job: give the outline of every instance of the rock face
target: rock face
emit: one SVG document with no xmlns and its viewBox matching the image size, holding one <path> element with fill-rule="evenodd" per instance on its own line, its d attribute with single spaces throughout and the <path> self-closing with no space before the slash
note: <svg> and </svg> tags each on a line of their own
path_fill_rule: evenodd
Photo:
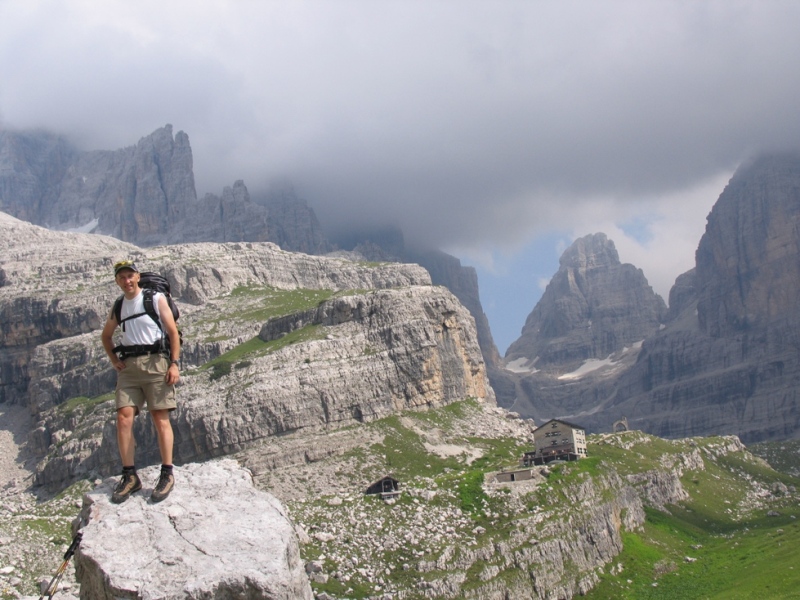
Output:
<svg viewBox="0 0 800 600">
<path fill-rule="evenodd" d="M 173 138 L 172 127 L 168 125 L 141 139 L 135 146 L 115 151 L 80 152 L 63 140 L 43 134 L 2 132 L 3 151 L 0 155 L 4 172 L 0 210 L 27 221 L 55 229 L 93 231 L 110 235 L 120 239 L 146 245 L 161 242 L 175 223 L 180 222 L 197 202 L 192 168 L 193 158 L 187 134 L 180 132 Z M 21 186 L 25 193 L 19 194 Z"/>
<path fill-rule="evenodd" d="M 733 433 L 747 443 L 800 436 L 800 401 L 797 383 L 800 378 L 797 352 L 800 347 L 800 315 L 796 298 L 800 297 L 800 154 L 764 156 L 738 169 L 710 213 L 706 230 L 697 248 L 696 267 L 678 278 L 670 294 L 670 306 L 665 326 L 639 338 L 644 342 L 604 357 L 607 348 L 594 355 L 586 334 L 569 325 L 580 320 L 559 318 L 565 314 L 581 314 L 581 295 L 572 292 L 572 280 L 560 271 L 549 287 L 561 292 L 541 301 L 526 325 L 527 332 L 535 322 L 541 335 L 532 342 L 524 336 L 510 349 L 505 363 L 520 377 L 516 409 L 525 416 L 567 418 L 596 431 L 608 431 L 614 422 L 625 415 L 630 426 L 663 437 L 684 437 Z M 582 369 L 566 372 L 576 366 L 572 356 L 607 360 L 582 363 Z M 612 336 L 604 335 L 591 343 L 600 345 Z M 543 339 L 542 330 L 552 337 Z"/>
<path fill-rule="evenodd" d="M 43 222 L 43 218 L 55 201 L 58 186 L 65 177 L 68 169 L 80 157 L 80 152 L 63 137 L 44 132 L 17 132 L 0 130 L 0 211 L 9 213 L 29 222 Z"/>
<path fill-rule="evenodd" d="M 713 338 L 728 337 L 753 331 L 774 329 L 788 318 L 797 326 L 798 292 L 800 285 L 800 230 L 800 154 L 765 156 L 742 168 L 734 175 L 709 216 L 706 230 L 697 250 L 696 278 L 699 283 L 697 309 L 699 328 Z"/>
<path fill-rule="evenodd" d="M 405 252 L 405 259 L 419 264 L 426 268 L 431 275 L 432 282 L 436 285 L 442 285 L 448 288 L 470 312 L 475 320 L 479 342 L 489 378 L 499 404 L 511 406 L 514 399 L 514 382 L 503 367 L 503 363 L 494 341 L 488 320 L 481 305 L 477 273 L 473 267 L 462 265 L 459 259 L 439 250 L 422 253 Z"/>
<path fill-rule="evenodd" d="M 75 556 L 76 576 L 81 585 L 80 598 L 88 600 L 110 600 L 123 597 L 145 600 L 204 600 L 210 598 L 268 598 L 278 600 L 312 600 L 313 594 L 300 557 L 297 536 L 282 504 L 270 494 L 254 488 L 250 474 L 230 459 L 202 464 L 191 464 L 175 469 L 176 488 L 163 503 L 152 504 L 147 498 L 151 489 L 145 482 L 158 479 L 157 467 L 140 471 L 145 488 L 120 505 L 112 505 L 109 499 L 115 481 L 108 480 L 84 496 L 84 505 L 77 524 L 84 537 Z"/>
<path fill-rule="evenodd" d="M 506 362 L 525 358 L 536 368 L 543 369 L 553 366 L 571 371 L 588 359 L 604 359 L 613 353 L 642 340 L 656 331 L 664 319 L 666 307 L 662 299 L 652 290 L 641 270 L 629 264 L 621 264 L 614 244 L 602 232 L 577 239 L 561 256 L 559 269 L 546 289 L 541 299 L 527 319 L 520 338 L 510 346 L 506 355 Z"/>
<path fill-rule="evenodd" d="M 334 428 L 387 416 L 399 410 L 443 405 L 469 397 L 494 400 L 479 347 L 473 318 L 446 288 L 431 286 L 429 274 L 419 265 L 357 263 L 342 259 L 287 253 L 272 244 L 194 244 L 144 250 L 101 236 L 53 232 L 2 215 L 0 223 L 6 248 L 0 265 L 7 284 L 0 288 L 0 311 L 5 326 L 1 352 L 5 400 L 29 405 L 40 421 L 29 442 L 32 448 L 47 459 L 40 464 L 37 482 L 53 487 L 91 473 L 107 475 L 118 469 L 112 404 L 107 400 L 115 380 L 99 341 L 99 330 L 116 295 L 109 268 L 116 258 L 132 256 L 142 268 L 163 272 L 171 282 L 173 295 L 181 306 L 184 337 L 182 383 L 179 388 L 180 408 L 174 415 L 176 462 L 181 463 L 228 454 L 270 437 L 305 428 Z M 159 459 L 151 427 L 144 417 L 136 426 L 142 464 Z"/>
<path fill-rule="evenodd" d="M 621 378 L 618 391 L 610 399 L 609 406 L 614 413 L 625 413 L 635 426 L 663 436 L 687 436 L 721 432 L 738 434 L 745 443 L 800 436 L 800 400 L 797 382 L 800 378 L 797 354 L 800 343 L 800 317 L 797 300 L 800 295 L 800 154 L 782 154 L 762 157 L 738 169 L 709 215 L 706 230 L 697 249 L 695 273 L 680 277 L 673 291 L 683 309 L 665 329 L 645 342 L 637 364 Z"/>
<path fill-rule="evenodd" d="M 496 395 L 498 403 L 509 406 L 514 403 L 515 395 L 513 378 L 503 368 L 502 360 L 494 342 L 488 321 L 481 305 L 477 274 L 474 268 L 462 265 L 459 259 L 441 251 L 415 251 L 406 247 L 402 233 L 398 229 L 390 228 L 385 230 L 366 232 L 358 232 L 348 239 L 339 240 L 344 247 L 353 247 L 351 254 L 355 257 L 362 257 L 366 260 L 412 262 L 422 265 L 430 273 L 433 284 L 446 286 L 470 312 L 475 320 L 479 342 L 489 378 Z"/>
<path fill-rule="evenodd" d="M 0 131 L 0 210 L 18 218 L 53 229 L 101 233 L 142 246 L 199 241 L 274 241 L 287 250 L 320 253 L 329 249 L 312 210 L 291 194 L 284 194 L 264 205 L 252 202 L 242 180 L 224 189 L 221 198 L 209 193 L 198 201 L 194 180 L 192 152 L 188 136 L 182 131 L 174 135 L 170 124 L 139 140 L 135 146 L 113 151 L 80 152 L 62 138 L 44 133 L 17 133 Z"/>
<path fill-rule="evenodd" d="M 618 373 L 620 364 L 630 364 L 635 358 L 642 341 L 659 329 L 666 315 L 666 307 L 663 301 L 650 287 L 641 270 L 629 264 L 621 264 L 614 244 L 602 232 L 578 239 L 561 256 L 559 269 L 547 287 L 541 299 L 527 319 L 520 338 L 509 347 L 504 362 L 517 380 L 515 410 L 540 421 L 583 409 L 613 376 Z M 596 371 L 590 385 L 582 385 L 581 371 Z"/>
</svg>

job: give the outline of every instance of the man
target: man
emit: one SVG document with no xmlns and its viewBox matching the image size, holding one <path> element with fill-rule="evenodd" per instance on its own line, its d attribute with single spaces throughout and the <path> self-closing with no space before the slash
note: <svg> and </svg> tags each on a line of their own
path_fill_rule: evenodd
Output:
<svg viewBox="0 0 800 600">
<path fill-rule="evenodd" d="M 139 288 L 140 274 L 133 261 L 121 261 L 114 265 L 115 280 L 123 293 L 119 320 L 113 307 L 102 332 L 103 346 L 117 374 L 116 403 L 117 441 L 124 471 L 112 495 L 112 502 L 120 503 L 142 488 L 134 463 L 135 445 L 133 434 L 134 418 L 146 404 L 155 425 L 162 462 L 160 477 L 151 495 L 152 502 L 160 502 L 168 496 L 174 486 L 173 465 L 173 433 L 168 413 L 176 409 L 175 386 L 179 379 L 180 339 L 176 324 L 167 300 L 163 294 Z M 158 317 L 158 323 L 145 311 L 145 294 L 152 294 L 153 307 Z M 123 329 L 121 346 L 114 347 L 113 336 L 118 325 Z M 169 341 L 168 348 L 163 338 L 165 333 Z"/>
</svg>

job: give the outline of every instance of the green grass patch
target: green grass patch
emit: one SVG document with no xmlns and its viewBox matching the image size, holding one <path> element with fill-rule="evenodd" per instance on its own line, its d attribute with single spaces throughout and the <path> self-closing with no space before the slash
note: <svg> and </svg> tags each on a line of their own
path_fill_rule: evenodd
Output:
<svg viewBox="0 0 800 600">
<path fill-rule="evenodd" d="M 373 423 L 384 435 L 383 443 L 372 446 L 373 452 L 384 455 L 387 470 L 397 478 L 403 480 L 408 480 L 416 476 L 433 476 L 440 473 L 446 469 L 457 469 L 460 464 L 456 458 L 444 458 L 428 452 L 421 437 L 417 432 L 410 429 L 401 424 L 400 416 L 390 416 Z"/>
<path fill-rule="evenodd" d="M 324 328 L 320 325 L 309 325 L 292 332 L 278 339 L 266 342 L 257 336 L 239 345 L 202 366 L 201 370 L 211 369 L 211 379 L 215 380 L 230 374 L 231 370 L 244 368 L 252 363 L 252 359 L 272 353 L 292 344 L 305 342 L 324 337 Z"/>
<path fill-rule="evenodd" d="M 273 288 L 257 286 L 239 286 L 231 292 L 231 297 L 243 299 L 257 299 L 258 303 L 245 302 L 241 303 L 246 306 L 243 310 L 226 315 L 226 318 L 233 318 L 248 321 L 266 321 L 272 318 L 306 310 L 318 306 L 334 295 L 334 290 L 312 290 L 308 289 L 280 290 Z"/>
<path fill-rule="evenodd" d="M 460 507 L 463 511 L 472 514 L 476 514 L 484 509 L 487 503 L 488 498 L 483 489 L 484 472 L 480 470 L 476 470 L 465 473 L 458 487 Z"/>
<path fill-rule="evenodd" d="M 624 549 L 601 578 L 601 584 L 586 596 L 591 599 L 712 599 L 716 600 L 762 598 L 767 599 L 800 598 L 800 511 L 795 498 L 773 497 L 763 506 L 742 514 L 736 511 L 737 503 L 744 498 L 748 481 L 756 480 L 767 486 L 783 476 L 737 452 L 706 463 L 706 470 L 685 475 L 683 483 L 692 496 L 690 500 L 677 506 L 669 506 L 669 513 L 647 508 L 643 532 L 623 533 Z M 612 575 L 620 564 L 621 572 Z"/>
<path fill-rule="evenodd" d="M 69 399 L 57 406 L 57 410 L 62 414 L 66 416 L 70 416 L 77 412 L 84 414 L 91 412 L 99 405 L 103 403 L 114 399 L 115 395 L 113 391 L 102 395 L 91 398 L 83 396 L 75 397 Z"/>
</svg>

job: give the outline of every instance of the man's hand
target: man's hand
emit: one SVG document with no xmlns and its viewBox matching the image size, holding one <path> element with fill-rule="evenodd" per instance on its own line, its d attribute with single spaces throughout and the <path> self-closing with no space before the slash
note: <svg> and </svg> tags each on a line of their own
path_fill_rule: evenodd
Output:
<svg viewBox="0 0 800 600">
<path fill-rule="evenodd" d="M 179 369 L 177 364 L 171 363 L 169 368 L 165 377 L 165 382 L 169 385 L 173 385 L 177 383 L 180 378 L 180 374 Z"/>
<path fill-rule="evenodd" d="M 118 357 L 115 357 L 111 359 L 111 360 L 113 368 L 118 372 L 120 372 L 127 367 L 124 361 L 119 359 Z"/>
</svg>

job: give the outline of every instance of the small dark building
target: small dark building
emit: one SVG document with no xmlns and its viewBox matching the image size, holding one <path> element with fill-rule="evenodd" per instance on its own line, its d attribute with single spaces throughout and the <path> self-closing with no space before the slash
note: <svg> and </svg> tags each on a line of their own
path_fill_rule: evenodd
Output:
<svg viewBox="0 0 800 600">
<path fill-rule="evenodd" d="M 401 493 L 399 487 L 399 483 L 397 479 L 387 475 L 373 483 L 369 486 L 365 492 L 365 495 L 380 494 L 383 499 L 397 496 Z"/>
</svg>

